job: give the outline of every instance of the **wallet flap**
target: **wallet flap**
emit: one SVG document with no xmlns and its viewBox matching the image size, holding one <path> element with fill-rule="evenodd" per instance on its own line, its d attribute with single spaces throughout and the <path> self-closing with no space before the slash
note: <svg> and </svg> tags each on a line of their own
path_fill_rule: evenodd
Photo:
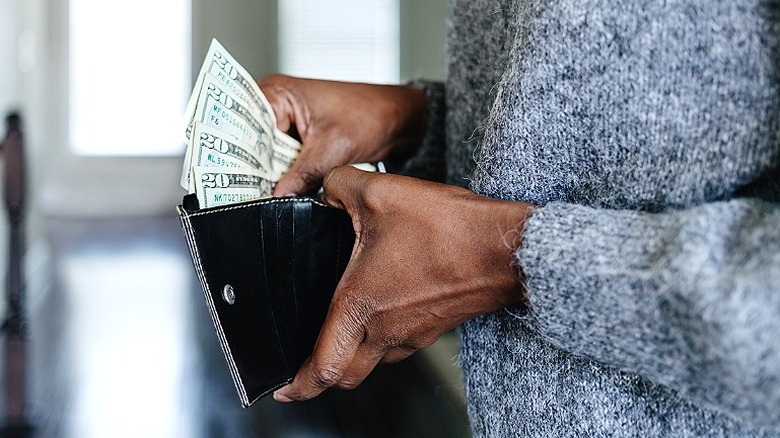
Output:
<svg viewBox="0 0 780 438">
<path fill-rule="evenodd" d="M 336 287 L 351 254 L 354 237 L 351 221 L 346 213 L 308 197 L 269 198 L 241 204 L 198 210 L 185 199 L 178 209 L 183 229 L 217 334 L 243 405 L 248 406 L 261 397 L 292 380 L 297 370 L 312 350 Z"/>
</svg>

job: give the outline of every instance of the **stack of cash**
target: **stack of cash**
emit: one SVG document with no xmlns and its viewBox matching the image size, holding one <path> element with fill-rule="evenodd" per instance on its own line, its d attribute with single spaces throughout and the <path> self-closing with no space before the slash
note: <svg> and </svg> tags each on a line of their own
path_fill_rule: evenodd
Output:
<svg viewBox="0 0 780 438">
<path fill-rule="evenodd" d="M 300 143 L 277 128 L 275 114 L 269 102 L 253 78 L 224 48 L 216 39 L 211 44 L 185 111 L 185 141 L 187 145 L 180 184 L 190 193 L 195 193 L 202 208 L 247 201 L 270 196 L 274 185 L 287 170 L 300 152 Z"/>
</svg>

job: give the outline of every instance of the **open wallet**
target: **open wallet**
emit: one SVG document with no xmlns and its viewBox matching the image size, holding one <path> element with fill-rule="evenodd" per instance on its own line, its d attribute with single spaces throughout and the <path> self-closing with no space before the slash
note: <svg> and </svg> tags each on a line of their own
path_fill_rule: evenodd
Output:
<svg viewBox="0 0 780 438">
<path fill-rule="evenodd" d="M 305 197 L 270 198 L 243 203 L 200 209 L 195 195 L 186 195 L 178 209 L 181 223 L 215 329 L 243 406 L 248 407 L 259 399 L 291 381 L 306 358 L 311 354 L 334 292 L 350 258 L 355 238 L 351 220 L 344 211 L 330 207 L 315 198 Z"/>
</svg>

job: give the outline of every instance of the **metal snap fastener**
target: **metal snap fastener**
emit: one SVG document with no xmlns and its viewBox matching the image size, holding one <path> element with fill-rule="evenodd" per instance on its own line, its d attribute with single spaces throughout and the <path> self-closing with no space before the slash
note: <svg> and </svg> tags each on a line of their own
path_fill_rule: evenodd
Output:
<svg viewBox="0 0 780 438">
<path fill-rule="evenodd" d="M 236 298 L 234 289 L 230 284 L 226 284 L 223 288 L 222 292 L 222 296 L 225 301 L 226 302 L 230 305 L 234 304 Z"/>
</svg>

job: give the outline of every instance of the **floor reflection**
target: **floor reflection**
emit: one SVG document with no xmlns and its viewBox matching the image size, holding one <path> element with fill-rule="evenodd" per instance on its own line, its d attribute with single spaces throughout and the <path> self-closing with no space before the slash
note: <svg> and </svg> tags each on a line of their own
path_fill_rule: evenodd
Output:
<svg viewBox="0 0 780 438">
<path fill-rule="evenodd" d="M 187 352 L 194 350 L 192 337 L 186 330 L 189 313 L 186 287 L 189 283 L 190 268 L 181 257 L 155 242 L 140 239 L 106 253 L 103 248 L 85 248 L 75 251 L 61 261 L 60 270 L 63 287 L 67 291 L 71 311 L 63 332 L 72 355 L 69 359 L 78 373 L 74 374 L 72 415 L 66 430 L 68 435 L 76 437 L 141 437 L 158 438 L 194 435 L 187 427 L 194 422 L 186 416 L 193 411 L 187 404 L 194 394 L 186 395 Z"/>
<path fill-rule="evenodd" d="M 266 397 L 250 409 L 241 409 L 213 329 L 176 218 L 98 221 L 51 220 L 49 226 L 54 265 L 54 279 L 40 300 L 31 300 L 30 316 L 31 362 L 30 409 L 40 437 L 134 437 L 157 438 L 314 437 L 456 437 L 469 435 L 462 406 L 450 396 L 424 361 L 416 355 L 401 364 L 379 367 L 357 391 L 329 391 L 314 401 L 283 406 Z"/>
</svg>

